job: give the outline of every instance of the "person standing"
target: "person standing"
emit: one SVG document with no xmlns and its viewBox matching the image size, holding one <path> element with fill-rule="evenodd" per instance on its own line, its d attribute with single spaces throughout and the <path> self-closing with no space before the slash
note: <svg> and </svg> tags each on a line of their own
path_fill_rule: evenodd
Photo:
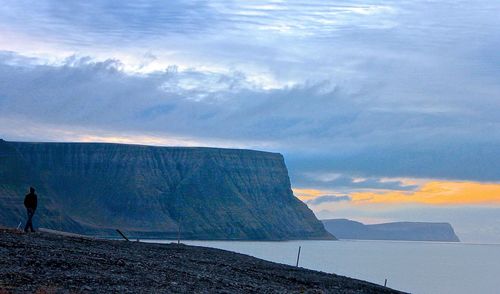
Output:
<svg viewBox="0 0 500 294">
<path fill-rule="evenodd" d="M 30 187 L 30 191 L 25 197 L 24 202 L 24 206 L 25 206 L 27 210 L 28 218 L 25 226 L 24 231 L 27 232 L 31 229 L 31 232 L 35 232 L 34 228 L 33 227 L 32 221 L 35 211 L 37 207 L 37 194 L 35 194 L 35 189 L 32 187 Z"/>
</svg>

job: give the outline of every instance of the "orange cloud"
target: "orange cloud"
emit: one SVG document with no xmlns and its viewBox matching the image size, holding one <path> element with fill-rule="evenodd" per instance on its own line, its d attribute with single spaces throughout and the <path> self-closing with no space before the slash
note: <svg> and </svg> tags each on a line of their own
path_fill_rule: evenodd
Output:
<svg viewBox="0 0 500 294">
<path fill-rule="evenodd" d="M 329 194 L 329 192 L 327 191 L 312 189 L 307 189 L 293 188 L 294 195 L 301 200 L 304 201 L 313 199 L 323 195 Z"/>
<path fill-rule="evenodd" d="M 410 192 L 395 191 L 378 193 L 374 192 L 356 192 L 351 194 L 353 204 L 363 204 L 384 203 L 388 204 L 411 203 L 434 205 L 472 205 L 477 204 L 496 205 L 500 205 L 500 184 L 496 184 L 469 182 L 458 182 L 436 181 L 424 183 L 419 190 Z"/>
<path fill-rule="evenodd" d="M 350 203 L 354 205 L 373 204 L 411 204 L 444 205 L 500 205 L 500 184 L 492 183 L 462 182 L 442 181 L 429 181 L 421 184 L 420 188 L 415 191 L 381 191 L 371 192 L 367 191 L 350 193 L 352 200 Z M 335 192 L 323 190 L 293 188 L 294 193 L 300 200 L 305 201 L 310 200 L 323 195 L 336 194 Z"/>
</svg>

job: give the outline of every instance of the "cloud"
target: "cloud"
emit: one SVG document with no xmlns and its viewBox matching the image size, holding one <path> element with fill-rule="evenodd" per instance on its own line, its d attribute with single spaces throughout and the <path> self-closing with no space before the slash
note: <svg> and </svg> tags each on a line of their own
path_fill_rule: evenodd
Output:
<svg viewBox="0 0 500 294">
<path fill-rule="evenodd" d="M 320 1 L 312 1 L 306 4 L 290 1 L 278 1 L 271 3 L 261 0 L 250 3 L 243 1 L 199 1 L 195 4 L 189 1 L 159 1 L 144 0 L 131 3 L 104 3 L 100 1 L 90 1 L 83 3 L 59 3 L 55 1 L 39 1 L 35 4 L 23 1 L 12 1 L 0 11 L 4 24 L 14 30 L 37 36 L 45 34 L 52 40 L 57 37 L 57 42 L 84 45 L 90 41 L 109 43 L 119 41 L 123 44 L 140 42 L 146 40 L 152 42 L 156 36 L 169 37 L 173 35 L 193 36 L 219 34 L 221 38 L 239 36 L 242 32 L 250 33 L 252 37 L 269 34 L 277 36 L 282 35 L 302 36 L 317 35 L 326 35 L 346 27 L 373 28 L 385 28 L 391 24 L 392 17 L 397 11 L 389 4 L 327 3 Z M 20 17 L 24 13 L 31 15 L 28 21 Z"/>
<path fill-rule="evenodd" d="M 416 203 L 430 205 L 485 205 L 500 206 L 500 184 L 492 183 L 454 182 L 430 181 L 420 187 L 417 191 L 409 192 L 392 191 L 388 192 L 355 192 L 351 194 L 352 198 L 352 203 L 356 205 L 375 204 L 373 203 L 387 204 Z"/>
<path fill-rule="evenodd" d="M 377 191 L 376 187 L 363 190 L 352 189 L 348 196 L 352 205 L 368 205 L 375 204 L 388 205 L 411 204 L 419 204 L 435 206 L 476 205 L 483 205 L 500 206 L 500 184 L 496 183 L 462 182 L 426 180 L 413 190 L 394 190 L 386 189 Z M 293 191 L 296 196 L 307 203 L 317 204 L 325 202 L 322 198 L 328 201 L 340 196 L 333 196 L 325 195 L 333 190 L 309 189 L 294 188 Z"/>
<path fill-rule="evenodd" d="M 57 56 L 82 53 L 102 61 L 109 58 L 120 59 L 127 70 L 152 72 L 174 63 L 183 69 L 196 67 L 226 72 L 228 68 L 243 71 L 254 79 L 262 81 L 269 85 L 294 83 L 288 79 L 297 73 L 302 72 L 303 60 L 314 47 L 307 39 L 330 38 L 335 35 L 341 35 L 349 28 L 376 30 L 392 27 L 395 12 L 390 5 L 347 3 L 338 4 L 314 1 L 307 4 L 290 1 L 276 2 L 270 5 L 267 1 L 254 1 L 250 3 L 242 1 L 199 1 L 195 3 L 188 1 L 157 1 L 143 0 L 132 3 L 115 1 L 108 2 L 92 1 L 81 3 L 61 3 L 50 0 L 42 0 L 35 4 L 24 1 L 11 1 L 0 9 L 0 49 L 14 51 L 24 54 L 53 60 Z M 322 63 L 318 60 L 308 60 L 312 68 Z M 296 39 L 305 39 L 302 44 L 297 43 Z M 154 60 L 149 59 L 151 55 L 155 56 Z M 281 70 L 286 65 L 287 71 Z"/>
<path fill-rule="evenodd" d="M 5 50 L 0 59 L 0 134 L 8 139 L 41 140 L 80 140 L 76 133 L 83 132 L 86 138 L 108 138 L 124 142 L 132 138 L 139 143 L 162 142 L 255 148 L 284 153 L 294 187 L 310 188 L 354 190 L 370 189 L 415 190 L 412 184 L 378 180 L 382 178 L 426 178 L 479 181 L 500 181 L 500 149 L 499 85 L 500 65 L 497 53 L 500 21 L 496 14 L 498 1 L 461 2 L 459 6 L 453 1 L 381 1 L 368 3 L 349 1 L 340 5 L 315 1 L 305 4 L 293 1 L 257 2 L 208 2 L 162 1 L 65 3 L 47 0 L 34 3 L 14 0 L 0 8 L 0 50 Z M 319 178 L 329 174 L 343 174 L 341 178 L 326 181 Z"/>
<path fill-rule="evenodd" d="M 181 70 L 173 67 L 147 74 L 132 74 L 122 70 L 122 63 L 117 60 L 95 61 L 90 58 L 71 57 L 58 65 L 44 64 L 8 51 L 0 57 L 0 113 L 4 122 L 0 127 L 0 132 L 14 138 L 41 140 L 54 136 L 47 133 L 57 130 L 68 133 L 84 129 L 89 136 L 132 137 L 182 138 L 205 145 L 210 142 L 217 146 L 229 146 L 265 149 L 284 153 L 295 187 L 344 187 L 354 189 L 372 188 L 377 189 L 411 190 L 416 187 L 395 181 L 379 181 L 380 177 L 412 177 L 493 181 L 500 180 L 497 168 L 500 163 L 500 135 L 498 131 L 499 117 L 489 112 L 493 105 L 482 101 L 452 103 L 454 110 L 432 111 L 421 108 L 407 111 L 409 101 L 393 101 L 391 110 L 379 111 L 387 100 L 374 97 L 380 90 L 365 83 L 366 89 L 353 90 L 348 83 L 325 81 L 275 89 L 265 89 L 254 83 L 242 72 L 224 74 L 193 69 Z M 45 130 L 29 136 L 14 125 Z M 338 173 L 345 176 L 328 180 L 321 180 L 322 175 Z"/>
<path fill-rule="evenodd" d="M 347 195 L 338 196 L 334 195 L 322 195 L 324 196 L 320 196 L 311 200 L 306 201 L 307 204 L 310 205 L 319 205 L 325 203 L 338 202 L 347 201 L 351 201 L 351 197 Z"/>
<path fill-rule="evenodd" d="M 346 176 L 345 174 L 335 173 L 307 172 L 296 176 L 297 180 L 294 182 L 297 187 L 306 188 L 313 188 L 317 189 L 341 191 L 349 192 L 367 189 L 372 190 L 386 190 L 409 191 L 417 189 L 419 186 L 413 182 L 401 180 L 385 179 L 370 177 L 369 178 Z"/>
</svg>

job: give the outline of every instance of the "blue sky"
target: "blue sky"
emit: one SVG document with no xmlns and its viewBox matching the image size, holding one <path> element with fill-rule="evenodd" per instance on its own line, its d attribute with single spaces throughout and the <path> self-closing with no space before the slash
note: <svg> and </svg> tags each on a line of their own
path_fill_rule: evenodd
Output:
<svg viewBox="0 0 500 294">
<path fill-rule="evenodd" d="M 191 145 L 248 148 L 275 151 L 285 154 L 294 188 L 323 190 L 325 198 L 309 205 L 321 217 L 349 216 L 364 220 L 400 220 L 409 207 L 389 204 L 381 213 L 379 208 L 348 206 L 351 193 L 363 191 L 415 191 L 428 181 L 468 181 L 476 183 L 498 183 L 500 160 L 500 33 L 499 2 L 491 0 L 471 1 L 347 1 L 333 3 L 329 1 L 208 1 L 89 1 L 5 1 L 0 10 L 0 136 L 8 140 L 129 142 L 162 145 Z M 478 226 L 486 223 L 490 229 L 500 233 L 500 217 L 484 211 L 500 211 L 498 203 L 477 205 L 441 206 L 412 205 L 410 220 L 440 220 L 449 215 L 448 219 L 476 220 Z M 333 194 L 343 197 L 342 201 L 332 198 Z M 485 240 L 483 235 L 469 240 Z"/>
</svg>

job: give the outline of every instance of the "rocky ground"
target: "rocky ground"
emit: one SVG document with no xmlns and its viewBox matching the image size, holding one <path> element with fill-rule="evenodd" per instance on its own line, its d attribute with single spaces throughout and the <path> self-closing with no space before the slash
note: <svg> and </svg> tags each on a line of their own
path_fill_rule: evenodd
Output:
<svg viewBox="0 0 500 294">
<path fill-rule="evenodd" d="M 217 249 L 173 244 L 152 244 L 136 242 L 101 240 L 64 236 L 48 233 L 38 233 L 25 234 L 9 229 L 0 229 L 0 293 L 85 293 L 108 292 L 131 293 L 364 293 L 401 293 L 390 289 L 355 279 L 269 262 L 244 255 Z"/>
</svg>

